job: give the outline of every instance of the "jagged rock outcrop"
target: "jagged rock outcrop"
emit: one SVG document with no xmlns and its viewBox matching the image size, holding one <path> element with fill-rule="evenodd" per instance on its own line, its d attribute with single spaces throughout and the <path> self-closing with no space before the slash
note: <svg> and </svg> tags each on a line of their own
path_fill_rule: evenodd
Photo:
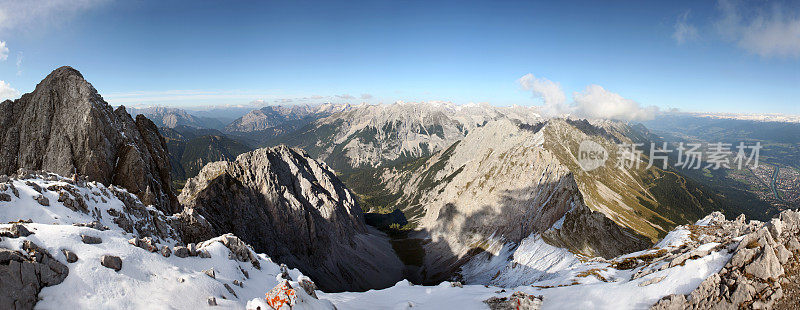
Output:
<svg viewBox="0 0 800 310">
<path fill-rule="evenodd" d="M 154 124 L 144 116 L 137 116 L 135 120 L 121 106 L 114 111 L 76 69 L 64 66 L 55 70 L 39 83 L 33 92 L 24 95 L 18 100 L 0 102 L 0 174 L 12 174 L 20 168 L 49 171 L 66 176 L 76 173 L 106 184 L 118 185 L 137 195 L 145 204 L 151 204 L 170 215 L 179 209 L 176 198 L 170 187 L 170 164 L 165 143 Z"/>
<path fill-rule="evenodd" d="M 402 264 L 394 254 L 387 240 L 370 232 L 364 223 L 362 211 L 351 194 L 327 166 L 310 158 L 303 151 L 280 146 L 273 148 L 264 148 L 240 155 L 235 161 L 210 163 L 203 168 L 197 177 L 188 180 L 179 198 L 186 208 L 185 217 L 199 222 L 203 219 L 209 223 L 214 235 L 232 233 L 254 247 L 257 252 L 268 254 L 274 260 L 299 269 L 313 278 L 324 291 L 357 290 L 390 286 L 402 277 Z M 201 230 L 184 234 L 184 242 L 196 242 L 193 236 L 203 236 Z M 197 212 L 190 217 L 190 212 Z"/>
<path fill-rule="evenodd" d="M 47 208 L 62 205 L 71 211 L 76 213 L 75 218 L 87 216 L 86 222 L 74 222 L 73 216 L 53 216 L 48 220 L 38 219 L 47 223 L 64 221 L 76 226 L 87 227 L 102 231 L 107 230 L 109 225 L 115 224 L 127 233 L 131 233 L 141 238 L 148 237 L 163 241 L 170 240 L 181 240 L 174 227 L 182 225 L 191 224 L 195 227 L 202 227 L 202 223 L 180 218 L 184 216 L 191 218 L 192 215 L 166 216 L 161 212 L 142 203 L 139 198 L 125 190 L 113 185 L 107 187 L 96 182 L 87 182 L 83 176 L 72 179 L 41 171 L 29 171 L 21 168 L 18 174 L 3 177 L 0 181 L 0 194 L 6 194 L 22 201 L 0 202 L 0 207 L 6 207 L 13 206 L 18 203 L 22 205 L 31 204 L 27 199 L 36 200 L 39 196 L 58 197 L 52 200 L 51 206 L 41 206 Z M 0 222 L 6 221 L 19 220 L 6 214 L 0 213 Z M 34 191 L 40 194 L 36 197 L 27 197 L 19 192 Z M 24 210 L 18 205 L 15 210 Z M 107 203 L 113 203 L 115 207 L 110 207 Z M 26 210 L 38 214 L 28 208 Z M 103 208 L 98 210 L 98 204 Z M 0 231 L 0 237 L 5 232 Z"/>
<path fill-rule="evenodd" d="M 22 251 L 16 251 L 0 247 L 0 305 L 14 309 L 32 309 L 38 300 L 38 295 L 42 288 L 59 284 L 64 281 L 69 273 L 68 267 L 56 260 L 49 252 L 27 239 L 22 246 Z"/>
<path fill-rule="evenodd" d="M 668 295 L 650 308 L 655 310 L 678 309 L 771 309 L 778 303 L 783 302 L 788 305 L 795 304 L 800 298 L 797 294 L 787 296 L 784 292 L 783 285 L 792 283 L 786 277 L 797 277 L 797 266 L 800 256 L 800 212 L 788 210 L 783 212 L 766 224 L 754 220 L 746 224 L 743 215 L 733 221 L 726 221 L 720 213 L 716 213 L 716 219 L 710 222 L 703 233 L 706 242 L 720 242 L 724 244 L 735 242 L 734 238 L 741 239 L 733 251 L 731 258 L 719 272 L 705 279 L 697 288 L 687 295 Z M 787 268 L 791 269 L 791 275 L 787 275 Z"/>
</svg>

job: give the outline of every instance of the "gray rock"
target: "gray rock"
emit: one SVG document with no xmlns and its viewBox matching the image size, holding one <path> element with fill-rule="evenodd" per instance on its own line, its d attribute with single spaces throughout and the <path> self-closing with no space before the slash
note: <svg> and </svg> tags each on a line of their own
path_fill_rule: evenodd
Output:
<svg viewBox="0 0 800 310">
<path fill-rule="evenodd" d="M 211 258 L 211 254 L 207 251 L 205 250 L 198 250 L 197 253 L 198 253 L 198 257 L 203 258 Z"/>
<path fill-rule="evenodd" d="M 224 283 L 224 286 L 228 292 L 232 294 L 234 297 L 238 298 L 238 296 L 235 292 L 231 286 L 226 283 Z"/>
<path fill-rule="evenodd" d="M 83 243 L 88 244 L 98 244 L 102 243 L 102 239 L 98 237 L 87 235 L 81 235 L 81 239 Z"/>
<path fill-rule="evenodd" d="M 212 268 L 204 270 L 203 269 L 203 273 L 204 273 L 210 277 L 212 278 L 216 278 L 214 269 Z"/>
<path fill-rule="evenodd" d="M 137 116 L 135 120 L 121 107 L 114 111 L 76 69 L 68 67 L 62 67 L 53 71 L 31 92 L 14 101 L 8 100 L 0 103 L 0 173 L 10 174 L 21 168 L 44 170 L 67 176 L 76 172 L 100 183 L 120 185 L 139 197 L 147 204 L 152 204 L 169 215 L 179 210 L 174 194 L 171 190 L 170 165 L 165 142 L 154 124 L 143 116 Z M 22 178 L 29 177 L 28 171 L 20 171 Z"/>
<path fill-rule="evenodd" d="M 535 296 L 526 294 L 522 292 L 516 292 L 508 297 L 504 297 L 500 298 L 496 297 L 492 297 L 484 301 L 488 306 L 490 310 L 537 310 L 541 308 L 543 297 L 541 296 Z"/>
<path fill-rule="evenodd" d="M 654 305 L 649 309 L 653 310 L 683 310 L 689 308 L 687 302 L 685 295 L 678 295 L 674 294 L 670 295 L 664 297 L 660 300 Z"/>
<path fill-rule="evenodd" d="M 120 271 L 122 267 L 122 261 L 120 257 L 111 255 L 103 255 L 100 260 L 101 260 L 101 265 L 108 268 L 112 269 L 116 271 Z"/>
<path fill-rule="evenodd" d="M 243 262 L 250 262 L 256 268 L 260 269 L 260 263 L 258 258 L 250 247 L 250 246 L 236 236 L 230 233 L 221 236 L 221 242 L 231 251 L 230 258 Z M 206 241 L 197 246 L 201 248 L 207 246 L 216 241 Z"/>
<path fill-rule="evenodd" d="M 189 243 L 187 247 L 188 249 L 189 256 L 197 256 L 197 248 L 195 243 Z"/>
<path fill-rule="evenodd" d="M 638 286 L 642 287 L 657 283 L 661 281 L 667 277 L 663 276 L 660 276 L 662 277 L 656 277 L 640 282 Z"/>
<path fill-rule="evenodd" d="M 7 202 L 11 201 L 11 195 L 9 194 L 0 192 L 0 202 Z"/>
<path fill-rule="evenodd" d="M 8 230 L 4 231 L 0 231 L 0 236 L 3 236 L 11 238 L 27 237 L 28 236 L 32 234 L 34 234 L 28 230 L 25 226 L 19 223 L 14 223 Z"/>
<path fill-rule="evenodd" d="M 795 252 L 800 251 L 800 243 L 797 239 L 796 237 L 792 237 L 787 243 L 787 249 L 793 252 Z"/>
<path fill-rule="evenodd" d="M 73 263 L 77 261 L 78 260 L 78 256 L 73 252 L 66 249 L 62 249 L 62 252 L 65 257 L 66 261 L 69 263 Z"/>
<path fill-rule="evenodd" d="M 50 206 L 49 199 L 40 194 L 40 195 L 34 197 L 34 200 L 38 203 L 43 206 Z"/>
<path fill-rule="evenodd" d="M 33 309 L 38 299 L 37 295 L 42 288 L 62 283 L 69 273 L 68 267 L 57 261 L 45 250 L 27 240 L 23 244 L 23 249 L 28 252 L 27 255 L 16 251 L 0 248 L 0 308 L 19 309 Z"/>
<path fill-rule="evenodd" d="M 299 285 L 306 293 L 314 298 L 318 298 L 316 292 L 317 287 L 315 283 L 306 278 L 302 278 L 299 282 Z"/>
<path fill-rule="evenodd" d="M 301 150 L 281 146 L 261 149 L 240 155 L 235 161 L 210 163 L 201 170 L 197 177 L 188 180 L 179 198 L 186 208 L 194 210 L 199 215 L 192 218 L 206 220 L 213 229 L 212 236 L 232 233 L 255 249 L 259 253 L 265 253 L 278 262 L 288 262 L 317 281 L 322 289 L 339 290 L 361 290 L 391 286 L 402 278 L 403 264 L 392 252 L 390 243 L 383 237 L 369 233 L 364 223 L 363 214 L 353 195 L 327 166 L 313 159 Z M 232 256 L 238 260 L 249 261 L 256 265 L 257 261 L 238 240 L 227 238 L 226 242 L 232 244 Z M 184 239 L 183 242 L 199 242 L 203 240 Z M 184 236 L 198 235 L 187 232 Z M 282 214 L 278 218 L 272 214 Z"/>
<path fill-rule="evenodd" d="M 769 231 L 775 239 L 779 238 L 783 232 L 783 224 L 781 220 L 777 218 L 774 218 L 770 220 L 770 221 L 767 225 Z"/>
<path fill-rule="evenodd" d="M 164 257 L 170 257 L 171 255 L 171 251 L 169 247 L 167 246 L 162 246 L 161 251 L 160 249 L 160 254 Z"/>
<path fill-rule="evenodd" d="M 176 257 L 185 258 L 189 256 L 189 249 L 183 246 L 177 246 L 173 248 L 173 253 L 174 253 Z"/>
<path fill-rule="evenodd" d="M 208 297 L 207 302 L 209 306 L 217 306 L 216 298 L 214 297 Z"/>
<path fill-rule="evenodd" d="M 774 249 L 768 244 L 766 244 L 758 257 L 751 263 L 744 268 L 745 272 L 763 280 L 778 280 L 779 278 L 784 272 L 779 260 L 775 253 Z"/>
<path fill-rule="evenodd" d="M 779 244 L 776 249 L 776 254 L 781 265 L 786 264 L 791 257 L 792 257 L 792 253 L 788 250 L 787 250 L 785 246 L 781 244 Z"/>
</svg>

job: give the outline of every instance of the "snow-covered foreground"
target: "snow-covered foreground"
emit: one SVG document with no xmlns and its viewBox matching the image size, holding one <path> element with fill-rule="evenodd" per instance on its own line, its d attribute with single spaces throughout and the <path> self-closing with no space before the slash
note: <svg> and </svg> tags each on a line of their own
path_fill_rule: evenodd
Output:
<svg viewBox="0 0 800 310">
<path fill-rule="evenodd" d="M 511 292 L 520 291 L 533 295 L 540 295 L 544 297 L 542 309 L 646 309 L 668 294 L 688 294 L 709 276 L 719 271 L 730 258 L 727 248 L 696 259 L 687 260 L 685 264 L 658 271 L 631 281 L 633 274 L 641 269 L 620 270 L 613 268 L 611 262 L 583 261 L 567 251 L 547 245 L 536 235 L 525 240 L 513 259 L 501 274 L 509 281 L 520 281 L 528 275 L 529 279 L 545 278 L 529 285 L 511 286 L 504 288 L 480 285 L 465 285 L 461 288 L 445 283 L 432 287 L 416 286 L 404 281 L 390 288 L 359 293 L 320 294 L 321 298 L 329 299 L 340 309 L 413 309 L 487 309 L 482 301 L 494 296 L 508 296 Z M 668 250 L 679 247 L 689 240 L 689 230 L 679 229 L 672 232 L 653 249 L 629 254 L 615 259 L 617 261 L 654 253 L 661 249 Z M 709 243 L 697 248 L 702 251 L 714 248 L 717 243 Z M 658 270 L 667 262 L 647 266 Z M 560 253 L 564 258 L 555 258 L 553 253 Z M 490 266 L 493 260 L 486 260 Z M 527 253 L 523 250 L 533 250 Z M 488 267 L 484 272 L 490 272 Z"/>
<path fill-rule="evenodd" d="M 221 242 L 224 236 L 202 243 L 199 248 L 211 257 L 192 256 L 183 258 L 172 255 L 168 257 L 130 244 L 129 239 L 136 237 L 139 230 L 127 233 L 108 214 L 125 211 L 125 205 L 102 184 L 91 182 L 77 188 L 85 200 L 88 212 L 75 211 L 59 201 L 59 189 L 52 185 L 71 186 L 59 178 L 43 179 L 11 180 L 17 194 L 8 186 L 0 191 L 10 196 L 12 201 L 0 201 L 0 223 L 7 223 L 30 219 L 34 222 L 23 225 L 34 234 L 24 237 L 0 239 L 0 248 L 22 251 L 23 241 L 28 240 L 47 250 L 54 258 L 69 268 L 69 274 L 61 284 L 41 289 L 37 308 L 68 308 L 191 309 L 209 307 L 209 297 L 215 297 L 218 307 L 240 309 L 263 304 L 265 293 L 278 284 L 279 265 L 263 254 L 257 255 L 259 268 L 252 262 L 234 259 L 231 249 Z M 505 297 L 516 291 L 544 296 L 542 307 L 546 309 L 646 309 L 667 294 L 688 294 L 711 274 L 718 272 L 730 258 L 728 248 L 735 247 L 735 243 L 722 248 L 716 243 L 701 244 L 695 251 L 704 253 L 675 266 L 665 267 L 668 262 L 656 260 L 651 264 L 635 268 L 616 268 L 627 258 L 654 256 L 680 247 L 691 239 L 689 228 L 678 228 L 652 249 L 630 254 L 610 261 L 578 257 L 565 250 L 548 245 L 534 234 L 512 250 L 506 249 L 487 256 L 484 263 L 472 262 L 467 268 L 472 272 L 467 278 L 470 283 L 489 283 L 493 286 L 475 285 L 454 286 L 448 282 L 435 286 L 418 286 L 402 281 L 387 289 L 363 292 L 325 293 L 316 291 L 320 299 L 313 298 L 300 289 L 296 289 L 300 302 L 295 309 L 363 309 L 486 309 L 485 300 L 491 297 Z M 102 255 L 119 256 L 123 267 L 118 271 L 101 266 Z M 103 230 L 72 225 L 97 221 L 110 228 Z M 100 244 L 87 244 L 82 241 L 82 234 L 103 239 Z M 69 263 L 61 250 L 68 250 L 79 256 L 77 261 Z M 160 246 L 175 246 L 177 241 L 172 238 L 157 239 Z M 151 217 L 166 217 L 157 210 L 147 207 Z M 295 281 L 303 276 L 297 269 L 288 272 Z M 48 206 L 43 205 L 34 198 L 42 196 L 48 199 Z M 645 269 L 652 269 L 646 276 L 634 277 Z M 9 229 L 13 224 L 0 224 L 1 231 Z M 299 288 L 298 282 L 291 282 L 292 287 Z M 207 275 L 212 268 L 214 277 Z"/>
</svg>

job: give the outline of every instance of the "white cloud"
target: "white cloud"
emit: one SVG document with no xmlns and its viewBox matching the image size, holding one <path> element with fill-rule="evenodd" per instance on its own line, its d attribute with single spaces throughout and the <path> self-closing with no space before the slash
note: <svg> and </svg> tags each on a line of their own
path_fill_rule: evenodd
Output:
<svg viewBox="0 0 800 310">
<path fill-rule="evenodd" d="M 6 42 L 4 41 L 0 41 L 0 61 L 4 61 L 7 60 L 9 52 L 9 50 L 6 45 Z"/>
<path fill-rule="evenodd" d="M 642 107 L 638 102 L 625 98 L 618 94 L 609 91 L 598 85 L 590 85 L 582 92 L 574 92 L 573 97 L 575 102 L 573 106 L 575 114 L 582 117 L 610 119 L 632 121 L 637 121 L 653 119 L 658 108 L 654 106 Z"/>
<path fill-rule="evenodd" d="M 348 100 L 355 99 L 355 97 L 351 95 L 347 94 L 343 94 L 334 96 L 340 99 L 344 99 Z"/>
<path fill-rule="evenodd" d="M 9 30 L 23 30 L 27 31 L 60 24 L 73 18 L 84 11 L 91 9 L 109 1 L 107 0 L 42 0 L 30 1 L 8 0 L 0 0 L 0 33 Z"/>
<path fill-rule="evenodd" d="M 7 99 L 14 99 L 18 98 L 20 94 L 19 93 L 16 89 L 12 88 L 9 84 L 4 81 L 0 80 L 0 101 L 3 101 Z"/>
<path fill-rule="evenodd" d="M 717 30 L 727 39 L 734 42 L 741 48 L 763 57 L 800 57 L 800 11 L 797 6 L 786 6 L 776 2 L 768 10 L 758 7 L 754 7 L 752 3 L 744 4 L 734 0 L 718 0 L 717 7 L 721 15 L 715 23 Z"/>
<path fill-rule="evenodd" d="M 699 37 L 698 32 L 696 27 L 688 23 L 688 18 L 690 13 L 689 9 L 683 13 L 679 15 L 674 26 L 674 32 L 672 36 L 679 45 L 681 45 L 687 42 L 697 40 Z"/>
<path fill-rule="evenodd" d="M 568 112 L 568 108 L 565 104 L 566 100 L 566 96 L 559 83 L 551 81 L 545 78 L 536 78 L 533 74 L 529 73 L 519 78 L 517 81 L 523 89 L 532 91 L 535 97 L 541 98 L 544 104 L 543 110 L 542 112 L 550 116 L 556 116 Z"/>
<path fill-rule="evenodd" d="M 21 75 L 22 73 L 22 66 L 23 54 L 22 52 L 18 52 L 16 57 L 17 57 L 16 61 L 17 75 Z"/>
<path fill-rule="evenodd" d="M 364 100 L 372 99 L 374 95 L 368 94 L 364 93 L 366 94 L 361 94 L 360 98 Z"/>
</svg>

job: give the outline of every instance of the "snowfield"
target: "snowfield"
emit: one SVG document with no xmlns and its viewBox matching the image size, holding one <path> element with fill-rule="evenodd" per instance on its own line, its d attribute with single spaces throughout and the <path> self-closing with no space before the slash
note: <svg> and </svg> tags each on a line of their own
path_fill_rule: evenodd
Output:
<svg viewBox="0 0 800 310">
<path fill-rule="evenodd" d="M 9 187 L 0 191 L 11 196 L 11 201 L 0 201 L 0 231 L 10 229 L 12 222 L 30 219 L 33 223 L 22 224 L 34 234 L 25 237 L 0 239 L 0 248 L 22 251 L 23 241 L 28 240 L 47 250 L 54 258 L 69 268 L 69 274 L 61 284 L 41 289 L 36 307 L 42 309 L 66 308 L 122 309 L 193 309 L 209 307 L 209 298 L 213 297 L 220 308 L 242 309 L 259 307 L 266 310 L 265 293 L 280 283 L 280 266 L 264 254 L 256 255 L 260 269 L 253 262 L 237 260 L 229 247 L 221 243 L 225 235 L 203 243 L 197 249 L 208 253 L 210 257 L 192 256 L 183 258 L 172 255 L 168 257 L 130 244 L 129 240 L 140 235 L 125 232 L 108 214 L 125 210 L 126 205 L 101 184 L 89 182 L 78 188 L 88 207 L 87 213 L 72 210 L 59 201 L 59 189 L 49 190 L 52 185 L 68 186 L 66 178 L 39 178 L 11 181 L 19 196 Z M 316 291 L 319 300 L 307 294 L 297 283 L 304 277 L 296 268 L 289 271 L 299 302 L 293 309 L 357 309 L 486 309 L 485 300 L 491 297 L 505 297 L 516 291 L 544 296 L 542 309 L 646 309 L 668 294 L 688 294 L 706 278 L 719 271 L 730 258 L 729 250 L 738 243 L 720 249 L 717 243 L 702 244 L 696 251 L 704 251 L 708 254 L 668 268 L 658 261 L 641 268 L 618 269 L 616 264 L 627 259 L 677 249 L 690 240 L 690 231 L 680 226 L 651 249 L 609 260 L 581 257 L 546 243 L 537 235 L 532 235 L 518 245 L 504 245 L 494 254 L 486 254 L 486 260 L 474 260 L 463 268 L 466 283 L 485 283 L 491 285 L 452 285 L 449 281 L 436 286 L 417 286 L 404 280 L 387 289 L 361 292 L 327 293 Z M 122 268 L 118 272 L 100 265 L 102 255 L 113 255 L 122 258 Z M 72 225 L 97 221 L 110 229 L 104 230 Z M 81 241 L 82 234 L 103 239 L 100 244 L 86 244 Z M 61 250 L 68 250 L 77 254 L 78 261 L 69 264 Z M 172 238 L 157 239 L 159 246 L 176 246 L 176 240 Z M 146 208 L 152 217 L 169 218 L 153 208 Z M 653 269 L 650 274 L 634 279 L 634 274 L 648 268 Z M 40 192 L 49 201 L 49 207 L 36 201 Z M 710 220 L 704 218 L 697 225 L 708 225 Z"/>
</svg>

